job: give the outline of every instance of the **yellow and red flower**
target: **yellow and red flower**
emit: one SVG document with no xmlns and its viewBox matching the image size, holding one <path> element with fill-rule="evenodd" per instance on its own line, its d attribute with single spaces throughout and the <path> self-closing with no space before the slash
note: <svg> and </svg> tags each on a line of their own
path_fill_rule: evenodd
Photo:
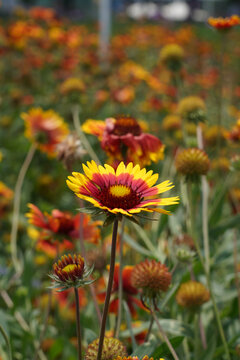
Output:
<svg viewBox="0 0 240 360">
<path fill-rule="evenodd" d="M 98 227 L 103 222 L 99 221 L 92 222 L 90 216 L 86 214 L 78 214 L 74 216 L 67 212 L 62 212 L 56 209 L 53 210 L 51 214 L 46 213 L 42 213 L 38 207 L 32 204 L 29 204 L 30 212 L 26 214 L 30 223 L 43 230 L 39 233 L 39 239 L 37 245 L 37 249 L 47 253 L 51 257 L 55 257 L 57 254 L 57 249 L 60 253 L 65 250 L 73 248 L 73 244 L 70 240 L 79 238 L 79 229 L 81 224 L 83 231 L 83 235 L 84 241 L 97 244 L 100 236 L 100 231 Z M 60 242 L 56 240 L 62 240 Z"/>
<path fill-rule="evenodd" d="M 72 287 L 78 288 L 79 287 L 92 283 L 92 280 L 87 280 L 87 278 L 92 272 L 93 268 L 88 268 L 85 263 L 84 259 L 79 255 L 74 254 L 73 257 L 69 254 L 61 257 L 58 262 L 53 265 L 53 274 L 49 275 L 53 281 L 52 288 L 56 288 L 60 291 L 66 290 Z"/>
<path fill-rule="evenodd" d="M 126 167 L 122 161 L 115 171 L 114 168 L 107 164 L 99 166 L 93 161 L 87 162 L 87 166 L 83 164 L 83 168 L 85 175 L 74 171 L 67 181 L 67 185 L 80 198 L 89 202 L 95 207 L 100 209 L 107 214 L 122 215 L 130 217 L 143 211 L 148 212 L 157 212 L 167 214 L 170 212 L 162 209 L 156 208 L 156 206 L 162 206 L 176 204 L 180 201 L 178 196 L 167 198 L 156 198 L 157 195 L 169 190 L 173 187 L 172 183 L 168 180 L 154 186 L 158 178 L 158 174 L 153 174 L 152 170 L 147 172 L 145 168 L 141 169 L 139 165 L 133 166 L 133 163 L 129 163 Z"/>
<path fill-rule="evenodd" d="M 42 151 L 47 153 L 50 155 L 54 155 L 56 145 L 63 141 L 68 134 L 69 133 L 68 128 L 61 117 L 57 113 L 52 110 L 45 111 L 40 108 L 31 108 L 28 113 L 22 113 L 21 116 L 25 122 L 26 129 L 25 132 L 25 136 L 31 141 L 36 144 L 38 148 Z"/>
<path fill-rule="evenodd" d="M 240 24 L 240 20 L 239 16 L 235 15 L 230 16 L 232 17 L 225 17 L 227 18 L 220 17 L 216 18 L 210 17 L 208 20 L 209 25 L 210 25 L 218 30 L 227 30 L 232 28 L 232 27 Z"/>
<path fill-rule="evenodd" d="M 138 163 L 142 166 L 150 165 L 153 162 L 157 162 L 163 159 L 165 146 L 162 143 L 158 138 L 150 134 L 144 132 L 142 125 L 134 118 L 130 116 L 123 116 L 110 117 L 105 120 L 105 127 L 103 122 L 99 122 L 95 123 L 88 121 L 86 125 L 83 125 L 83 130 L 98 137 L 101 142 L 101 146 L 113 160 Z"/>
<path fill-rule="evenodd" d="M 131 275 L 133 270 L 133 266 L 125 266 L 122 270 L 122 281 L 123 295 L 127 303 L 132 316 L 135 318 L 137 314 L 135 306 L 137 306 L 146 310 L 146 308 L 142 304 L 140 300 L 134 297 L 134 296 L 138 294 L 138 289 L 132 285 L 131 279 Z M 111 301 L 109 307 L 109 312 L 112 313 L 117 314 L 118 312 L 119 301 L 118 297 L 119 281 L 119 264 L 116 264 L 114 270 L 114 278 L 113 282 L 112 293 L 114 297 Z M 98 293 L 98 299 L 102 304 L 105 300 L 106 292 Z"/>
</svg>

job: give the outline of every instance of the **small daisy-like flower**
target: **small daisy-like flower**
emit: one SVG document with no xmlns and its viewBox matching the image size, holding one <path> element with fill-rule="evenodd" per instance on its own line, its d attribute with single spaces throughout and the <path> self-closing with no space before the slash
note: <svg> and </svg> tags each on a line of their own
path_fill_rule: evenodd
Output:
<svg viewBox="0 0 240 360">
<path fill-rule="evenodd" d="M 202 283 L 195 281 L 189 281 L 187 282 L 182 284 L 179 289 L 177 293 L 176 298 L 177 302 L 180 306 L 192 309 L 197 308 L 199 307 L 210 299 L 210 293 Z"/>
<path fill-rule="evenodd" d="M 67 126 L 64 122 L 62 118 L 55 112 L 51 110 L 44 111 L 40 108 L 31 108 L 28 113 L 21 114 L 26 126 L 25 135 L 29 140 L 36 144 L 41 151 L 46 152 L 50 155 L 54 155 L 56 145 L 63 141 L 69 131 Z"/>
<path fill-rule="evenodd" d="M 63 255 L 59 261 L 53 265 L 53 274 L 49 275 L 54 281 L 52 287 L 60 290 L 57 291 L 62 291 L 74 287 L 76 288 L 92 283 L 92 280 L 87 280 L 88 276 L 92 273 L 93 268 L 88 268 L 85 264 L 84 259 L 79 255 L 74 254 L 73 257 L 69 254 L 70 255 Z"/>
<path fill-rule="evenodd" d="M 228 30 L 232 28 L 232 27 L 240 24 L 240 20 L 239 16 L 235 15 L 230 16 L 232 17 L 225 17 L 227 18 L 220 17 L 216 18 L 210 17 L 208 20 L 209 25 L 210 25 L 216 29 L 219 30 Z"/>
<path fill-rule="evenodd" d="M 176 204 L 179 202 L 179 197 L 161 198 L 155 198 L 160 194 L 171 189 L 173 186 L 171 182 L 167 180 L 157 185 L 153 186 L 156 182 L 158 178 L 158 174 L 153 174 L 152 170 L 147 172 L 145 168 L 141 169 L 139 165 L 133 166 L 133 163 L 129 163 L 126 167 L 122 161 L 115 170 L 110 165 L 98 166 L 93 162 L 87 162 L 87 166 L 83 164 L 84 175 L 80 173 L 74 172 L 68 177 L 67 184 L 71 190 L 73 190 L 77 196 L 91 203 L 95 207 L 100 209 L 100 213 L 103 212 L 109 215 L 118 215 L 121 219 L 121 215 L 127 216 L 128 218 L 143 211 L 148 212 L 156 212 L 168 214 L 166 210 L 155 208 L 158 206 L 162 206 Z"/>
<path fill-rule="evenodd" d="M 111 360 L 115 359 L 119 356 L 121 356 L 126 357 L 127 355 L 126 349 L 122 342 L 115 338 L 111 337 L 107 338 L 106 336 L 104 339 L 102 352 L 101 359 L 102 360 Z M 97 358 L 98 349 L 99 345 L 99 339 L 95 339 L 92 343 L 88 345 L 85 356 L 85 360 L 96 360 Z"/>
<path fill-rule="evenodd" d="M 151 299 L 156 297 L 162 292 L 166 292 L 171 284 L 171 274 L 166 266 L 155 260 L 146 260 L 134 266 L 131 276 L 131 280 L 134 287 L 139 288 L 143 290 L 143 296 Z"/>
<path fill-rule="evenodd" d="M 182 47 L 177 44 L 168 44 L 161 49 L 160 56 L 160 62 L 167 66 L 170 70 L 175 71 L 176 71 L 180 70 L 184 56 L 184 51 Z"/>
<path fill-rule="evenodd" d="M 197 148 L 190 148 L 181 151 L 178 153 L 175 159 L 175 165 L 177 170 L 180 174 L 185 175 L 187 180 L 197 180 L 200 175 L 206 175 L 208 171 L 210 166 L 210 162 L 208 156 L 204 151 Z"/>
<path fill-rule="evenodd" d="M 189 96 L 184 98 L 180 101 L 178 105 L 177 112 L 183 119 L 195 122 L 199 122 L 205 120 L 206 114 L 206 107 L 204 102 L 200 97 L 194 96 Z"/>
</svg>

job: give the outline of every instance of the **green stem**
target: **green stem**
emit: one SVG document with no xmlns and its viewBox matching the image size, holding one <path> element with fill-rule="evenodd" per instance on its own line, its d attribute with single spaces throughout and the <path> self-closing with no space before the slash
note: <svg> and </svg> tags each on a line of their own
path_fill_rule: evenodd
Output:
<svg viewBox="0 0 240 360">
<path fill-rule="evenodd" d="M 99 339 L 99 345 L 98 349 L 97 360 L 101 360 L 103 345 L 105 333 L 106 323 L 109 306 L 110 298 L 112 289 L 114 273 L 115 264 L 116 250 L 117 235 L 118 225 L 118 221 L 119 220 L 115 219 L 113 227 L 112 240 L 111 253 L 110 266 L 108 283 L 103 313 L 101 327 Z"/>
<path fill-rule="evenodd" d="M 127 326 L 130 333 L 132 347 L 134 352 L 137 347 L 137 343 L 133 332 L 132 324 L 132 320 L 130 311 L 128 305 L 126 301 L 123 301 L 123 306 L 125 311 Z"/>
<path fill-rule="evenodd" d="M 74 288 L 75 297 L 76 307 L 76 327 L 77 331 L 78 347 L 78 360 L 81 360 L 82 358 L 82 353 L 81 336 L 80 318 L 80 311 L 79 300 L 78 289 L 76 288 Z"/>
<path fill-rule="evenodd" d="M 194 315 L 194 360 L 196 360 L 198 359 L 199 349 L 199 326 L 198 315 L 197 311 Z"/>
<path fill-rule="evenodd" d="M 226 355 L 227 359 L 231 360 L 229 351 L 227 343 L 223 329 L 220 317 L 219 310 L 218 310 L 214 294 L 212 290 L 211 282 L 210 278 L 210 274 L 207 270 L 205 264 L 195 233 L 194 224 L 194 215 L 192 193 L 192 187 L 191 189 L 192 183 L 188 182 L 187 186 L 188 194 L 188 198 L 190 221 L 190 236 L 191 234 L 193 240 L 202 266 L 205 274 L 212 302 L 214 310 L 215 317 L 217 322 L 218 328 L 222 341 Z"/>
<path fill-rule="evenodd" d="M 121 226 L 121 231 L 119 240 L 120 242 L 119 264 L 119 272 L 118 291 L 118 308 L 117 321 L 115 337 L 118 339 L 120 330 L 122 314 L 122 310 L 123 290 L 123 280 L 122 276 L 123 264 L 123 248 L 124 240 L 123 236 L 124 232 L 125 218 L 123 218 Z"/>
<path fill-rule="evenodd" d="M 12 352 L 10 342 L 6 333 L 2 326 L 0 324 L 0 332 L 2 335 L 5 341 L 7 347 L 9 358 L 9 360 L 10 360 L 14 359 L 12 357 Z"/>
<path fill-rule="evenodd" d="M 153 316 L 151 316 L 150 322 L 147 334 L 145 338 L 144 342 L 148 342 L 152 329 L 154 320 Z"/>
<path fill-rule="evenodd" d="M 35 152 L 36 148 L 34 144 L 32 144 L 23 163 L 19 173 L 15 187 L 13 207 L 13 212 L 12 225 L 10 239 L 11 254 L 13 265 L 15 269 L 17 272 L 21 272 L 21 265 L 18 259 L 17 252 L 17 236 L 19 220 L 20 205 L 21 197 L 21 192 L 24 179 L 27 171 L 29 167 Z"/>
<path fill-rule="evenodd" d="M 154 307 L 155 306 L 152 306 L 151 311 L 153 317 L 161 334 L 169 349 L 172 355 L 175 360 L 179 360 L 178 356 L 172 346 L 172 345 L 169 340 L 166 334 L 162 328 L 155 312 Z"/>
<path fill-rule="evenodd" d="M 82 130 L 79 115 L 79 107 L 78 105 L 74 105 L 72 109 L 72 113 L 74 126 L 78 136 L 82 142 L 82 143 L 90 156 L 97 164 L 99 164 L 101 163 L 97 155 L 89 142 L 87 138 Z"/>
<path fill-rule="evenodd" d="M 237 239 L 237 231 L 236 228 L 233 234 L 233 251 L 234 267 L 235 279 L 235 283 L 237 291 L 238 297 L 238 311 L 239 321 L 240 319 L 240 284 L 239 279 L 238 262 L 238 256 Z"/>
</svg>

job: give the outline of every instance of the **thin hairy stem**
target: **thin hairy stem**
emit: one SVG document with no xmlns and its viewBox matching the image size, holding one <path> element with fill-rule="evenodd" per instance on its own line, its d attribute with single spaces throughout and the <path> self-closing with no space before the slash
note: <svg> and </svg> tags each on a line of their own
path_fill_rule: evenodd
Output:
<svg viewBox="0 0 240 360">
<path fill-rule="evenodd" d="M 172 355 L 175 360 L 179 360 L 179 358 L 171 344 L 166 334 L 162 328 L 159 321 L 153 306 L 151 308 L 151 312 L 154 319 L 160 332 L 170 351 Z"/>
<path fill-rule="evenodd" d="M 112 289 L 114 273 L 115 264 L 116 250 L 117 235 L 118 225 L 118 221 L 119 220 L 115 219 L 113 227 L 112 240 L 111 253 L 110 266 L 108 283 L 103 313 L 101 327 L 99 339 L 99 345 L 98 349 L 97 360 L 101 360 L 103 344 L 104 340 L 106 324 L 107 316 L 108 312 L 111 293 Z"/>
<path fill-rule="evenodd" d="M 10 360 L 14 359 L 12 357 L 12 352 L 10 342 L 6 332 L 5 331 L 1 325 L 0 323 L 0 332 L 2 335 L 5 341 L 8 353 L 9 359 Z"/>
<path fill-rule="evenodd" d="M 36 148 L 34 144 L 32 144 L 23 163 L 19 173 L 15 187 L 13 207 L 13 212 L 12 225 L 10 239 L 11 254 L 13 265 L 15 269 L 17 272 L 21 272 L 21 265 L 18 259 L 17 252 L 17 236 L 19 220 L 19 216 L 21 197 L 21 192 L 24 179 L 27 171 L 29 167 L 35 152 Z"/>
<path fill-rule="evenodd" d="M 154 321 L 154 319 L 152 315 L 151 317 L 149 326 L 148 331 L 144 340 L 144 342 L 148 342 L 152 329 Z"/>
<path fill-rule="evenodd" d="M 75 297 L 76 307 L 76 327 L 77 331 L 78 349 L 78 360 L 82 360 L 82 353 L 81 336 L 80 318 L 80 311 L 79 300 L 78 289 L 76 288 L 74 288 Z"/>
<path fill-rule="evenodd" d="M 125 219 L 123 218 L 121 226 L 121 230 L 119 239 L 120 243 L 119 260 L 119 272 L 118 291 L 118 309 L 117 320 L 115 337 L 118 339 L 120 330 L 122 315 L 122 310 L 123 290 L 123 280 L 122 276 L 123 264 L 123 248 L 124 240 L 123 236 L 124 232 Z"/>
</svg>

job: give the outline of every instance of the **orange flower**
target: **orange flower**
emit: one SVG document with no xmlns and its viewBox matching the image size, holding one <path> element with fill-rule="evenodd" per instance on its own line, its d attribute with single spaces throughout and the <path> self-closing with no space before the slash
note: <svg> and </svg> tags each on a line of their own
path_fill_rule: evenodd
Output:
<svg viewBox="0 0 240 360">
<path fill-rule="evenodd" d="M 28 113 L 22 113 L 21 116 L 25 122 L 26 129 L 25 134 L 27 138 L 38 146 L 40 150 L 49 154 L 50 155 L 54 155 L 56 145 L 62 141 L 63 141 L 66 136 L 69 132 L 67 126 L 59 115 L 52 110 L 45 111 L 40 108 L 31 108 Z"/>
<path fill-rule="evenodd" d="M 7 209 L 13 197 L 13 191 L 9 188 L 1 181 L 0 182 L 0 217 L 2 217 Z"/>
<path fill-rule="evenodd" d="M 202 283 L 195 281 L 190 281 L 183 283 L 180 287 L 177 293 L 176 298 L 178 304 L 183 307 L 190 308 L 195 308 L 199 307 L 210 299 L 210 293 Z"/>
<path fill-rule="evenodd" d="M 232 28 L 232 27 L 240 24 L 240 20 L 239 16 L 235 15 L 230 16 L 232 17 L 221 18 L 223 17 L 215 18 L 211 17 L 207 20 L 210 25 L 218 30 L 227 30 Z"/>
<path fill-rule="evenodd" d="M 49 21 L 54 19 L 56 15 L 55 11 L 51 8 L 40 7 L 40 6 L 38 7 L 34 7 L 29 10 L 29 16 L 34 19 L 37 20 Z"/>
</svg>

